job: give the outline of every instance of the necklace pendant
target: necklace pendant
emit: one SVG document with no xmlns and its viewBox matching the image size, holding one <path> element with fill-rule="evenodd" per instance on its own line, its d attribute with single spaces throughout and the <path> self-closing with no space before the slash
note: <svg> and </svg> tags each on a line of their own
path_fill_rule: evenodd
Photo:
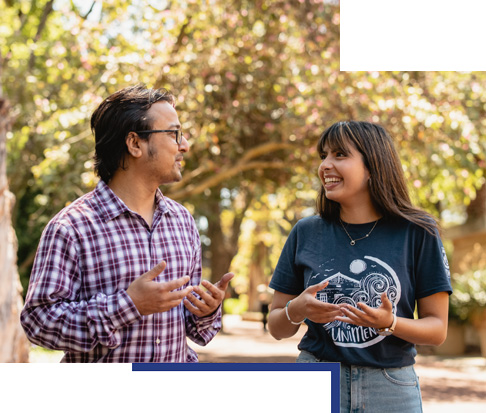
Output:
<svg viewBox="0 0 486 413">
<path fill-rule="evenodd" d="M 350 245 L 354 246 L 355 245 L 355 241 L 353 240 L 351 240 Z"/>
</svg>

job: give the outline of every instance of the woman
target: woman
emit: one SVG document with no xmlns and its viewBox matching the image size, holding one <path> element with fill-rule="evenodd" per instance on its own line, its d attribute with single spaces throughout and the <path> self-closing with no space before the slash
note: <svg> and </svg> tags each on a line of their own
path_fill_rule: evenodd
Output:
<svg viewBox="0 0 486 413">
<path fill-rule="evenodd" d="M 418 379 L 413 368 L 416 354 L 415 344 L 440 345 L 447 335 L 448 297 L 452 291 L 447 260 L 435 220 L 428 214 L 412 206 L 398 156 L 388 133 L 378 124 L 352 121 L 335 123 L 322 134 L 317 146 L 322 161 L 318 170 L 321 186 L 317 202 L 318 215 L 303 219 L 294 227 L 284 247 L 270 285 L 275 291 L 268 323 L 270 333 L 277 339 L 294 336 L 303 321 L 308 325 L 308 330 L 299 345 L 300 353 L 297 362 L 341 362 L 341 412 L 422 412 L 422 404 Z M 418 318 L 414 320 L 414 311 L 417 307 Z"/>
</svg>

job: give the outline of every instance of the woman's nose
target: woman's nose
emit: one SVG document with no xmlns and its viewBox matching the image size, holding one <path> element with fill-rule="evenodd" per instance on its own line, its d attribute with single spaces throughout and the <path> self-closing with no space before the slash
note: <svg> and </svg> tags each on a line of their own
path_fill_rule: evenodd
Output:
<svg viewBox="0 0 486 413">
<path fill-rule="evenodd" d="M 319 169 L 323 170 L 327 170 L 332 168 L 333 165 L 332 162 L 329 158 L 330 157 L 325 157 L 327 158 L 322 159 L 321 163 L 319 167 Z"/>
</svg>

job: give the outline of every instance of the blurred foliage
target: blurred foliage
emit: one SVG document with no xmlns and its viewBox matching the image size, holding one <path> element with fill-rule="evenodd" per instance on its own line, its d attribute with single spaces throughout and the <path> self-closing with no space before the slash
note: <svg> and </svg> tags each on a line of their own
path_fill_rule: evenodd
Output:
<svg viewBox="0 0 486 413">
<path fill-rule="evenodd" d="M 226 298 L 223 303 L 224 309 L 224 314 L 243 315 L 248 309 L 248 297 L 246 294 L 242 294 L 237 298 Z"/>
<path fill-rule="evenodd" d="M 89 130 L 89 116 L 102 99 L 122 87 L 141 82 L 151 87 L 167 87 L 177 95 L 179 117 L 192 145 L 182 181 L 163 189 L 164 193 L 182 203 L 194 214 L 202 235 L 206 278 L 217 279 L 231 267 L 244 286 L 253 246 L 263 240 L 269 251 L 265 271 L 271 274 L 288 231 L 299 218 L 313 212 L 318 157 L 314 145 L 325 126 L 345 118 L 381 122 L 396 138 L 408 182 L 416 203 L 446 220 L 464 217 L 464 210 L 486 178 L 486 72 L 339 72 L 339 5 L 337 1 L 303 0 L 292 2 L 280 0 L 188 0 L 179 2 L 139 0 L 131 2 L 108 0 L 101 2 L 0 0 L 0 84 L 12 105 L 15 122 L 8 136 L 8 173 L 11 191 L 18 197 L 13 221 L 19 241 L 19 267 L 25 286 L 40 235 L 47 221 L 64 206 L 95 186 L 97 180 L 92 173 L 93 139 Z"/>
<path fill-rule="evenodd" d="M 451 318 L 466 321 L 470 321 L 479 314 L 481 310 L 486 311 L 486 269 L 468 271 L 462 274 L 453 274 L 452 281 L 454 292 L 450 299 Z M 483 313 L 482 318 L 486 313 Z"/>
</svg>

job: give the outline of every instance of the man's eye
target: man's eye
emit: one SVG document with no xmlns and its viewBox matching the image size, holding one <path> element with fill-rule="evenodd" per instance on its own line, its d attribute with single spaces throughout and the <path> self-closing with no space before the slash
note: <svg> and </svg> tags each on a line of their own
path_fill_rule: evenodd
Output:
<svg viewBox="0 0 486 413">
<path fill-rule="evenodd" d="M 179 132 L 178 130 L 173 130 L 175 131 L 171 131 L 170 134 L 172 135 L 173 139 L 177 141 L 178 140 L 178 136 Z"/>
</svg>

